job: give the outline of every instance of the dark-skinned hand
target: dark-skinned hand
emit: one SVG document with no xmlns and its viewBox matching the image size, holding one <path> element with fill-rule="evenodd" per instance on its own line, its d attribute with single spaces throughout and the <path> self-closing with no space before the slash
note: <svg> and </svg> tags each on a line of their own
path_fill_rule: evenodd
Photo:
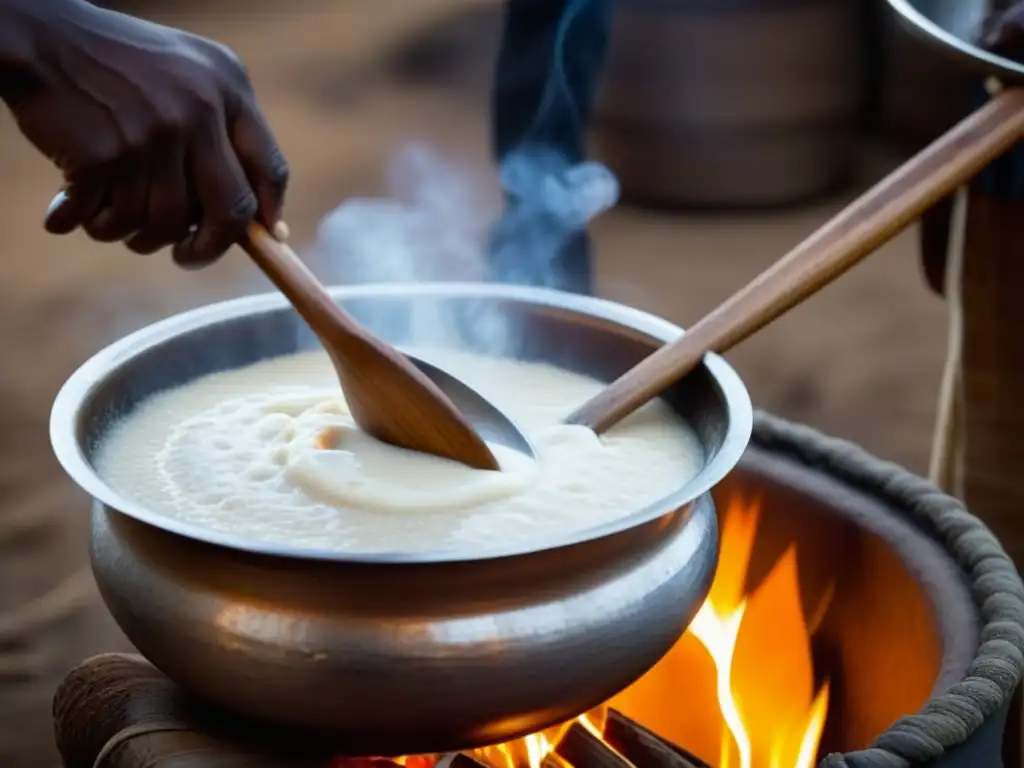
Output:
<svg viewBox="0 0 1024 768">
<path fill-rule="evenodd" d="M 63 172 L 66 183 L 64 203 L 47 215 L 46 228 L 61 235 L 81 227 L 94 239 L 105 242 L 123 241 L 134 252 L 147 254 L 172 245 L 175 261 L 184 266 L 204 266 L 225 252 L 257 217 L 272 231 L 281 218 L 288 173 L 286 163 L 260 111 L 244 66 L 229 49 L 201 37 L 100 8 L 79 0 L 0 0 L 0 92 L 25 136 Z"/>
</svg>

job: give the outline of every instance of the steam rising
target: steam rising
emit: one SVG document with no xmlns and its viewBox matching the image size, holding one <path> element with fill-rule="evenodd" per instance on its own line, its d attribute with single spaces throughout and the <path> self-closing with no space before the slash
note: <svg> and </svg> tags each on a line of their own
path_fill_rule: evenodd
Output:
<svg viewBox="0 0 1024 768">
<path fill-rule="evenodd" d="M 398 152 L 392 161 L 387 176 L 388 198 L 354 198 L 346 201 L 323 218 L 318 229 L 317 266 L 320 276 L 327 281 L 343 283 L 415 282 L 446 280 L 475 280 L 481 278 L 480 236 L 487 213 L 480 203 L 481 191 L 468 172 L 444 161 L 438 154 L 421 144 L 411 144 Z"/>
<path fill-rule="evenodd" d="M 411 144 L 398 153 L 388 172 L 389 198 L 349 199 L 325 217 L 318 228 L 315 270 L 326 281 L 340 284 L 457 281 L 487 281 L 557 287 L 563 283 L 557 256 L 569 240 L 585 229 L 590 220 L 614 205 L 618 197 L 618 182 L 608 169 L 593 161 L 570 166 L 555 150 L 533 145 L 512 153 L 500 169 L 501 185 L 507 195 L 506 209 L 488 238 L 489 212 L 481 202 L 487 195 L 470 171 L 455 166 L 422 144 Z M 474 343 L 496 352 L 511 351 L 512 331 L 498 313 L 475 307 L 461 320 L 430 306 L 410 310 L 382 306 L 360 313 L 360 319 L 386 338 L 425 345 L 456 345 L 470 335 Z"/>
<path fill-rule="evenodd" d="M 569 3 L 553 36 L 554 54 L 537 110 L 518 147 L 502 158 L 498 176 L 506 204 L 496 221 L 484 202 L 488 197 L 484 182 L 467 169 L 448 162 L 423 144 L 410 144 L 398 152 L 387 171 L 387 198 L 348 200 L 325 217 L 319 226 L 316 259 L 321 278 L 335 283 L 432 282 L 444 280 L 481 280 L 558 288 L 569 284 L 560 257 L 593 218 L 612 207 L 620 196 L 617 180 L 607 168 L 595 162 L 570 163 L 558 148 L 567 127 L 571 136 L 581 137 L 586 128 L 582 109 L 566 75 L 568 34 L 584 9 L 586 0 Z M 361 319 L 387 338 L 408 343 L 440 345 L 469 341 L 495 352 L 508 351 L 513 332 L 499 315 L 479 307 L 458 319 L 431 307 L 400 308 L 380 306 L 361 313 Z"/>
<path fill-rule="evenodd" d="M 618 199 L 619 189 L 614 175 L 603 165 L 593 162 L 570 165 L 556 150 L 540 145 L 528 145 L 510 154 L 500 169 L 501 184 L 508 196 L 508 205 L 496 228 L 490 249 L 490 278 L 499 282 L 528 284 L 559 288 L 565 280 L 558 256 L 572 239 L 585 230 L 590 220 L 612 207 Z"/>
<path fill-rule="evenodd" d="M 484 278 L 481 243 L 487 214 L 479 202 L 483 196 L 469 173 L 445 162 L 438 154 L 421 144 L 411 144 L 397 154 L 387 174 L 390 197 L 373 199 L 350 199 L 322 219 L 318 232 L 315 269 L 324 281 L 342 284 L 457 281 L 478 281 Z M 418 303 L 411 308 L 383 303 L 356 311 L 359 319 L 379 334 L 392 341 L 430 346 L 458 345 L 465 336 L 458 326 L 469 325 L 483 346 L 501 351 L 508 348 L 508 330 L 495 313 L 472 307 L 471 316 L 460 319 L 433 306 Z"/>
</svg>

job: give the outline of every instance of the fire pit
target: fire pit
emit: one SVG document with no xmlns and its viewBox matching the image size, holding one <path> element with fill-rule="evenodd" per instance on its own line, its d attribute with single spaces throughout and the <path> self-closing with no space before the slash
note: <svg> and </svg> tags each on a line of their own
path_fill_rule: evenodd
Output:
<svg viewBox="0 0 1024 768">
<path fill-rule="evenodd" d="M 226 715 L 187 697 L 138 657 L 106 656 L 86 662 L 69 675 L 54 699 L 57 741 L 67 768 L 133 768 L 137 766 L 350 768 L 678 768 L 808 768 L 818 763 L 829 768 L 998 766 L 1007 708 L 1024 664 L 1024 586 L 995 538 L 956 501 L 924 482 L 841 441 L 762 415 L 743 465 L 715 493 L 722 525 L 722 557 L 712 592 L 685 637 L 645 676 L 603 706 L 571 722 L 511 743 L 461 753 L 371 759 L 338 757 L 327 736 L 278 730 Z"/>
</svg>

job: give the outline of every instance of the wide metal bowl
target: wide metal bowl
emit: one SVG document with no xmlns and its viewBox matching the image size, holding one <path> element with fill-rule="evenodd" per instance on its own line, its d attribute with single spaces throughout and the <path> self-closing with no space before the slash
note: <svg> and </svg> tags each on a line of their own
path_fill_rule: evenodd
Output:
<svg viewBox="0 0 1024 768">
<path fill-rule="evenodd" d="M 740 378 L 722 359 L 712 356 L 665 397 L 698 434 L 707 454 L 702 471 L 667 497 L 618 520 L 524 551 L 501 545 L 477 553 L 338 553 L 264 544 L 174 522 L 124 497 L 97 476 L 90 458 L 111 424 L 153 393 L 220 371 L 315 345 L 313 338 L 280 296 L 266 294 L 209 306 L 147 327 L 98 353 L 71 377 L 56 399 L 51 418 L 52 445 L 68 474 L 93 497 L 91 555 L 100 590 L 113 616 L 139 651 L 182 687 L 230 710 L 283 725 L 325 730 L 350 754 L 423 753 L 495 743 L 563 721 L 604 701 L 639 677 L 676 643 L 707 594 L 717 558 L 717 527 L 709 490 L 734 467 L 746 447 L 752 425 L 751 403 Z M 641 312 L 604 301 L 523 287 L 443 284 L 350 287 L 333 291 L 347 309 L 396 344 L 439 343 L 537 360 L 609 380 L 679 333 L 678 327 Z"/>
</svg>

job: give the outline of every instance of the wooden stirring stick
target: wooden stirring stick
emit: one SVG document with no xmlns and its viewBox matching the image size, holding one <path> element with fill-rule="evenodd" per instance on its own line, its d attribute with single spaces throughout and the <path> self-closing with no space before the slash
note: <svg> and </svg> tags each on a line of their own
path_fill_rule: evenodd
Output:
<svg viewBox="0 0 1024 768">
<path fill-rule="evenodd" d="M 253 223 L 240 245 L 289 301 L 318 337 L 331 359 L 355 422 L 366 432 L 385 442 L 458 461 L 477 469 L 499 470 L 498 463 L 487 445 L 444 393 L 403 355 L 375 336 L 337 305 L 328 292 L 290 247 L 273 236 L 261 225 Z"/>
<path fill-rule="evenodd" d="M 261 224 L 253 222 L 239 244 L 292 304 L 317 336 L 332 361 L 351 412 L 358 426 L 370 435 L 394 445 L 447 458 L 481 470 L 501 469 L 491 450 L 445 392 L 405 356 L 375 336 L 340 307 L 290 247 L 283 242 L 288 237 L 288 226 L 279 221 L 273 237 Z M 488 427 L 512 438 L 504 443 L 533 456 L 532 447 L 511 421 L 473 390 L 437 368 L 451 392 Z M 46 215 L 47 220 L 58 214 L 69 199 L 64 190 L 52 200 Z"/>
<path fill-rule="evenodd" d="M 610 428 L 697 366 L 708 352 L 725 352 L 822 288 L 881 246 L 938 201 L 970 179 L 1024 136 L 1024 88 L 1007 89 L 876 185 L 760 275 L 693 326 L 676 341 L 657 350 L 569 416 L 566 422 L 588 426 L 599 433 Z"/>
</svg>

